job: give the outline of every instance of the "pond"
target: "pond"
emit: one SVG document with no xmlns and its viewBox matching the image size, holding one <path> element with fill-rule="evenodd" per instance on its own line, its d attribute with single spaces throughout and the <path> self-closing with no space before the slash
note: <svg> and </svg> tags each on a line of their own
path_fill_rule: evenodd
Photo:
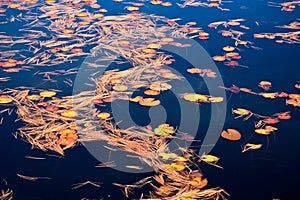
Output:
<svg viewBox="0 0 300 200">
<path fill-rule="evenodd" d="M 300 40 L 299 1 L 270 1 L 172 0 L 168 1 L 152 0 L 127 1 L 123 0 L 75 0 L 26 0 L 22 1 L 0 1 L 0 154 L 1 158 L 0 179 L 1 199 L 180 199 L 297 199 L 300 159 L 298 144 L 300 140 L 300 67 L 299 46 Z"/>
</svg>

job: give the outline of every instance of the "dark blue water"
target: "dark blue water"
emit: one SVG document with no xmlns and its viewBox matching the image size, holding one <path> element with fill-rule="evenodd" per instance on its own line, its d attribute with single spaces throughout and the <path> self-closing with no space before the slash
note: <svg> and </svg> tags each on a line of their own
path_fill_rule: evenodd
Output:
<svg viewBox="0 0 300 200">
<path fill-rule="evenodd" d="M 299 150 L 300 134 L 300 108 L 285 105 L 285 99 L 278 99 L 272 100 L 244 93 L 235 94 L 227 93 L 227 114 L 224 128 L 237 128 L 242 134 L 242 139 L 236 143 L 220 138 L 210 154 L 220 157 L 219 164 L 225 169 L 219 169 L 206 164 L 200 164 L 201 169 L 209 181 L 209 187 L 223 187 L 230 195 L 229 199 L 298 199 L 299 174 L 300 158 Z M 169 18 L 183 18 L 179 23 L 194 21 L 205 31 L 210 34 L 210 39 L 206 41 L 194 39 L 201 44 L 211 56 L 222 54 L 222 47 L 228 45 L 234 45 L 233 40 L 222 37 L 218 31 L 207 27 L 209 23 L 217 21 L 240 18 L 246 18 L 244 24 L 250 28 L 242 38 L 254 42 L 254 46 L 262 48 L 262 50 L 242 47 L 240 53 L 242 57 L 240 63 L 249 67 L 247 68 L 240 67 L 234 68 L 226 66 L 222 63 L 216 63 L 220 72 L 225 86 L 235 85 L 261 91 L 257 84 L 262 80 L 267 80 L 273 83 L 271 91 L 284 91 L 288 93 L 300 93 L 294 86 L 300 79 L 300 64 L 299 44 L 279 44 L 273 41 L 253 38 L 253 33 L 268 32 L 281 32 L 285 30 L 274 27 L 287 24 L 299 18 L 300 11 L 297 7 L 293 13 L 283 12 L 278 8 L 267 6 L 268 1 L 246 1 L 242 0 L 231 3 L 224 3 L 224 7 L 229 8 L 230 12 L 221 11 L 213 8 L 189 7 L 182 9 L 177 6 L 173 0 L 173 7 L 154 6 L 148 3 L 139 11 L 151 14 L 165 16 Z M 0 127 L 0 177 L 5 179 L 8 183 L 8 187 L 14 190 L 14 199 L 80 199 L 86 197 L 90 199 L 126 199 L 120 188 L 112 185 L 112 183 L 119 183 L 130 184 L 152 174 L 129 174 L 106 168 L 94 168 L 99 162 L 81 145 L 66 151 L 66 156 L 62 158 L 47 155 L 54 153 L 31 149 L 31 145 L 19 138 L 15 139 L 12 135 L 23 123 L 14 121 L 17 117 L 14 111 L 11 116 L 0 114 L 5 119 Z M 253 130 L 255 120 L 242 121 L 242 119 L 235 119 L 231 112 L 231 108 L 242 107 L 264 115 L 271 115 L 278 112 L 290 111 L 292 116 L 291 120 L 280 122 L 277 126 L 279 130 L 269 136 L 256 136 Z M 30 79 L 26 78 L 38 70 L 47 71 L 55 69 L 50 67 L 42 67 L 28 71 L 22 71 L 18 73 L 7 73 L 0 71 L 1 77 L 10 76 L 13 81 L 1 84 L 1 89 L 22 86 L 33 86 L 39 88 L 63 89 L 62 95 L 70 95 L 72 90 L 60 82 L 56 83 L 43 83 L 41 75 Z M 179 112 L 176 108 L 179 104 L 173 94 L 167 93 L 161 98 L 168 102 L 163 105 L 167 111 L 167 122 L 171 124 L 177 124 Z M 181 72 L 192 84 L 197 92 L 206 92 L 205 83 L 184 71 L 190 66 L 174 55 L 177 61 L 172 67 Z M 149 123 L 147 109 L 142 109 L 137 106 L 132 106 L 132 118 L 143 127 Z M 120 4 L 109 1 L 99 1 L 102 7 L 109 10 L 108 14 L 114 15 L 128 13 L 124 8 L 125 4 Z M 202 117 L 198 137 L 202 138 L 201 133 L 206 131 L 209 118 L 210 105 L 200 105 L 201 114 L 208 113 L 208 117 Z M 248 142 L 250 138 L 252 143 L 263 143 L 263 149 L 241 154 L 241 146 Z M 70 189 L 72 184 L 88 180 L 102 183 L 101 187 L 97 188 L 89 185 L 75 190 Z M 24 180 L 15 175 L 18 173 L 26 175 L 45 176 L 51 177 L 51 180 L 39 180 L 35 182 Z M 16 24 L 0 25 L 0 32 L 15 35 L 19 34 Z M 137 198 L 143 193 L 147 194 L 149 187 L 142 190 L 138 190 L 129 199 Z M 35 160 L 25 159 L 26 155 L 48 158 L 45 160 Z M 62 65 L 54 68 L 68 69 L 78 66 L 76 62 L 74 65 Z M 5 188 L 4 183 L 0 181 L 0 188 Z M 255 21 L 259 22 L 260 26 L 255 26 Z M 69 78 L 74 79 L 75 75 L 70 75 Z"/>
</svg>

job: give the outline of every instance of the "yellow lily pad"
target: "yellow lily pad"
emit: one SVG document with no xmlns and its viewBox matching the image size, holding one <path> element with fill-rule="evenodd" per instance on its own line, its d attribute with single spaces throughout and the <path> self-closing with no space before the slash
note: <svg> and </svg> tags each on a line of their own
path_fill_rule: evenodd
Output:
<svg viewBox="0 0 300 200">
<path fill-rule="evenodd" d="M 184 157 L 180 156 L 176 158 L 175 161 L 181 162 L 185 162 L 189 160 L 188 159 Z"/>
<path fill-rule="evenodd" d="M 159 156 L 162 157 L 163 161 L 164 160 L 174 159 L 178 157 L 178 155 L 174 153 L 159 153 Z"/>
<path fill-rule="evenodd" d="M 166 167 L 173 170 L 177 171 L 181 171 L 185 169 L 185 167 L 186 166 L 175 163 L 170 163 L 172 164 L 167 164 Z"/>
<path fill-rule="evenodd" d="M 232 110 L 232 112 L 238 115 L 247 115 L 251 113 L 249 110 L 242 108 L 239 108 Z"/>
<path fill-rule="evenodd" d="M 150 3 L 154 5 L 158 5 L 162 3 L 162 1 L 160 0 L 151 0 Z"/>
<path fill-rule="evenodd" d="M 75 111 L 71 110 L 67 110 L 63 112 L 60 114 L 64 117 L 73 118 L 77 116 L 79 114 Z"/>
<path fill-rule="evenodd" d="M 54 91 L 42 91 L 41 93 L 40 91 L 40 96 L 43 97 L 52 97 L 56 95 L 56 92 Z"/>
<path fill-rule="evenodd" d="M 141 50 L 145 53 L 152 53 L 150 54 L 156 53 L 156 50 L 154 49 L 146 48 Z"/>
<path fill-rule="evenodd" d="M 271 130 L 260 128 L 262 129 L 257 129 L 254 131 L 258 134 L 265 135 L 269 135 L 272 131 Z"/>
<path fill-rule="evenodd" d="M 188 197 L 183 197 L 179 200 L 196 200 L 196 199 Z"/>
<path fill-rule="evenodd" d="M 160 100 L 156 100 L 153 98 L 144 98 L 140 100 L 139 103 L 140 105 L 145 106 L 150 106 L 148 107 L 156 106 L 160 104 Z"/>
<path fill-rule="evenodd" d="M 110 113 L 104 112 L 100 113 L 97 115 L 98 118 L 103 119 L 107 119 L 111 116 Z"/>
<path fill-rule="evenodd" d="M 207 155 L 202 155 L 200 159 L 205 162 L 212 163 L 216 162 L 220 159 L 218 157 L 211 155 L 205 154 Z"/>
<path fill-rule="evenodd" d="M 114 87 L 113 85 L 113 90 L 121 92 L 121 91 L 125 91 L 129 88 L 127 86 L 123 85 L 115 85 Z"/>
<path fill-rule="evenodd" d="M 272 99 L 276 98 L 278 93 L 261 93 L 259 94 L 265 98 L 269 98 Z"/>
<path fill-rule="evenodd" d="M 174 127 L 173 127 L 168 124 L 162 124 L 157 127 L 159 128 L 155 128 L 154 131 L 155 134 L 165 136 L 165 135 L 169 135 L 174 133 Z"/>
<path fill-rule="evenodd" d="M 230 52 L 235 50 L 235 47 L 230 46 L 227 46 L 223 47 L 223 50 L 226 52 Z"/>
<path fill-rule="evenodd" d="M 209 97 L 208 100 L 209 102 L 216 103 L 222 102 L 224 98 L 222 97 Z"/>
<path fill-rule="evenodd" d="M 160 92 L 156 90 L 148 90 L 144 91 L 144 94 L 154 96 L 156 96 L 160 94 Z"/>
<path fill-rule="evenodd" d="M 137 96 L 133 98 L 128 99 L 130 100 L 128 101 L 134 102 L 138 102 L 144 98 L 141 96 Z"/>
<path fill-rule="evenodd" d="M 13 100 L 11 96 L 7 95 L 0 95 L 0 104 L 4 104 L 11 103 Z"/>
<path fill-rule="evenodd" d="M 151 44 L 150 44 L 146 47 L 152 49 L 157 49 L 161 48 L 161 45 L 159 44 L 153 43 Z"/>
<path fill-rule="evenodd" d="M 104 13 L 108 12 L 108 10 L 103 8 L 98 10 L 100 11 L 98 12 L 103 12 Z"/>
<path fill-rule="evenodd" d="M 187 101 L 194 102 L 206 102 L 208 101 L 208 97 L 204 95 L 200 94 L 196 94 L 188 93 L 189 94 L 184 94 L 183 98 Z"/>
<path fill-rule="evenodd" d="M 139 7 L 132 6 L 128 6 L 127 8 L 126 6 L 126 10 L 131 11 L 138 11 L 139 9 Z"/>
<path fill-rule="evenodd" d="M 34 94 L 33 95 L 29 95 L 28 94 L 27 99 L 34 101 L 36 101 L 40 99 L 41 97 L 41 96 Z"/>
<path fill-rule="evenodd" d="M 262 147 L 262 144 L 256 144 L 248 143 L 246 144 L 245 144 L 243 148 L 242 153 L 247 151 L 259 149 Z"/>
</svg>

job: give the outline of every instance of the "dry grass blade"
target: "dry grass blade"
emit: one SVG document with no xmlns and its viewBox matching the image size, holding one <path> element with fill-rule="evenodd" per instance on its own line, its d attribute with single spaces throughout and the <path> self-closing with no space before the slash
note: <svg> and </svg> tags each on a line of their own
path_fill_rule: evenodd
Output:
<svg viewBox="0 0 300 200">
<path fill-rule="evenodd" d="M 96 166 L 94 167 L 99 168 L 112 168 L 118 166 L 113 162 L 115 161 L 109 161 L 111 162 L 107 162 L 99 164 Z"/>
<path fill-rule="evenodd" d="M 9 189 L 5 190 L 3 190 L 1 191 L 0 200 L 12 200 L 13 198 L 13 190 Z"/>
<path fill-rule="evenodd" d="M 101 187 L 101 183 L 97 182 L 87 181 L 85 182 L 77 183 L 72 185 L 72 189 L 77 189 L 86 185 L 91 185 L 95 187 Z"/>
<path fill-rule="evenodd" d="M 24 157 L 28 159 L 39 160 L 44 160 L 47 158 L 41 157 L 30 156 L 26 156 Z"/>
<path fill-rule="evenodd" d="M 31 181 L 36 181 L 40 179 L 52 179 L 49 177 L 37 177 L 27 176 L 19 174 L 15 174 L 18 176 L 23 179 L 25 179 Z"/>
</svg>

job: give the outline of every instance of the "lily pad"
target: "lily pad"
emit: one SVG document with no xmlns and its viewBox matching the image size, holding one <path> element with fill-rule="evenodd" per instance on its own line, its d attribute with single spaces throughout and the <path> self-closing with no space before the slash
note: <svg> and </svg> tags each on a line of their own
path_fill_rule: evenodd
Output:
<svg viewBox="0 0 300 200">
<path fill-rule="evenodd" d="M 145 106 L 150 106 L 148 107 L 156 106 L 160 104 L 160 100 L 156 100 L 153 98 L 144 98 L 140 100 L 139 103 L 140 105 Z"/>
<path fill-rule="evenodd" d="M 56 92 L 54 91 L 42 91 L 41 93 L 40 91 L 40 96 L 43 97 L 52 97 L 56 95 Z"/>
<path fill-rule="evenodd" d="M 79 114 L 75 111 L 71 110 L 67 110 L 65 111 L 64 111 L 60 114 L 64 117 L 73 118 L 77 116 Z"/>
<path fill-rule="evenodd" d="M 174 127 L 173 127 L 168 124 L 161 124 L 161 125 L 157 127 L 159 128 L 155 128 L 154 131 L 155 134 L 164 136 L 169 135 L 174 133 Z"/>
<path fill-rule="evenodd" d="M 7 95 L 0 95 L 0 104 L 7 104 L 12 102 L 13 100 L 11 96 Z"/>
<path fill-rule="evenodd" d="M 104 112 L 100 113 L 96 116 L 100 119 L 104 119 L 104 120 L 109 118 L 111 116 L 110 113 Z"/>
</svg>

